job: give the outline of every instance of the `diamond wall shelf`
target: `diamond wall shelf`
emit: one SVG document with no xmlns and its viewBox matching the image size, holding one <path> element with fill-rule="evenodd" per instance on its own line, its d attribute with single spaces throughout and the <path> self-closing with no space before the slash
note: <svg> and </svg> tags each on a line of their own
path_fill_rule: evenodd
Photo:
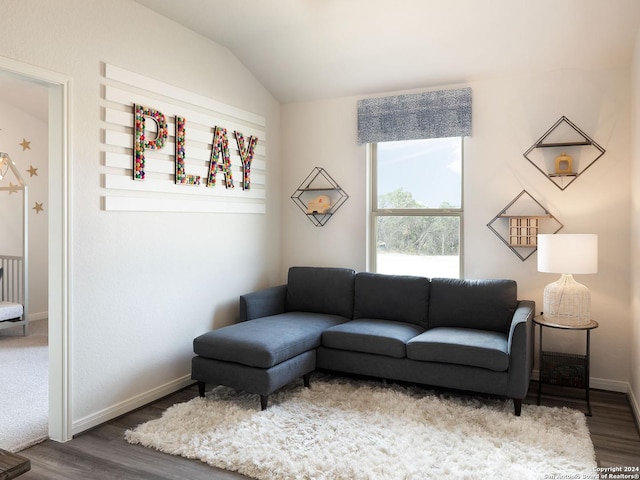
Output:
<svg viewBox="0 0 640 480">
<path fill-rule="evenodd" d="M 523 154 L 525 158 L 561 190 L 565 190 L 570 185 L 604 154 L 605 150 L 566 117 L 562 116 L 548 131 Z M 559 167 L 557 162 L 561 159 L 566 159 L 570 163 L 563 162 L 565 167 Z"/>
<path fill-rule="evenodd" d="M 347 194 L 323 168 L 319 167 L 315 167 L 290 197 L 294 202 L 305 214 L 310 221 L 317 227 L 324 226 L 335 212 L 344 204 L 348 198 Z"/>
<path fill-rule="evenodd" d="M 512 252 L 524 262 L 537 250 L 537 235 L 541 233 L 546 234 L 550 233 L 554 234 L 563 228 L 563 224 L 548 212 L 546 208 L 525 190 L 524 190 L 501 210 L 487 225 Z"/>
</svg>

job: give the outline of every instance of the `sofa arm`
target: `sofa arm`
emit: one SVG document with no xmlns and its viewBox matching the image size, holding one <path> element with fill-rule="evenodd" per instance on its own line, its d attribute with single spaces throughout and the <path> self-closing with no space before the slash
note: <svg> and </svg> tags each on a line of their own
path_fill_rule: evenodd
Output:
<svg viewBox="0 0 640 480">
<path fill-rule="evenodd" d="M 508 338 L 509 368 L 508 397 L 520 399 L 525 397 L 529 388 L 534 359 L 534 339 L 533 318 L 535 314 L 535 302 L 524 300 L 519 302 L 513 317 Z"/>
<path fill-rule="evenodd" d="M 285 309 L 285 304 L 287 289 L 287 285 L 279 285 L 281 286 L 272 287 L 240 296 L 240 321 L 245 321 L 253 319 L 284 313 Z"/>
</svg>

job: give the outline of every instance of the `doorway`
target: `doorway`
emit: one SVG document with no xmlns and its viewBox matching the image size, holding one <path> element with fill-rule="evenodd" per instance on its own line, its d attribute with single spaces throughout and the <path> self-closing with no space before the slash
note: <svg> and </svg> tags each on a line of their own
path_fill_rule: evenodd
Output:
<svg viewBox="0 0 640 480">
<path fill-rule="evenodd" d="M 71 253 L 69 247 L 69 193 L 68 189 L 70 154 L 70 95 L 71 79 L 63 75 L 0 56 L 0 71 L 24 81 L 44 86 L 48 92 L 48 178 L 48 281 L 49 367 L 49 437 L 53 440 L 63 442 L 72 439 L 72 421 L 70 399 L 70 336 L 69 332 L 70 312 L 69 270 L 71 259 Z"/>
</svg>

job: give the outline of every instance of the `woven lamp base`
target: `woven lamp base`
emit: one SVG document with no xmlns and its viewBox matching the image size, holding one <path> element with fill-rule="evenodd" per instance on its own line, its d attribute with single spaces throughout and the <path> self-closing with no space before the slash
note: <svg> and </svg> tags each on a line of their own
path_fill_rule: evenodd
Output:
<svg viewBox="0 0 640 480">
<path fill-rule="evenodd" d="M 576 326 L 580 326 L 589 324 L 591 320 L 590 311 L 590 294 L 587 287 L 575 281 L 571 274 L 563 274 L 558 281 L 549 284 L 544 288 L 543 307 L 543 317 L 547 320 L 561 325 Z"/>
</svg>

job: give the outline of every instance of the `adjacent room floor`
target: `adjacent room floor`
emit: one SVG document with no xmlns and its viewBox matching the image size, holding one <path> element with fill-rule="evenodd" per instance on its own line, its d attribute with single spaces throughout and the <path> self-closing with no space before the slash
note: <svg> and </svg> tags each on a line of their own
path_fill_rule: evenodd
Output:
<svg viewBox="0 0 640 480">
<path fill-rule="evenodd" d="M 49 387 L 48 362 L 48 320 L 29 321 L 29 333 L 26 337 L 22 335 L 22 326 L 0 330 L 0 378 L 2 406 L 0 410 L 0 448 L 12 451 L 25 448 L 48 437 L 48 411 L 49 407 L 48 396 Z"/>
</svg>

